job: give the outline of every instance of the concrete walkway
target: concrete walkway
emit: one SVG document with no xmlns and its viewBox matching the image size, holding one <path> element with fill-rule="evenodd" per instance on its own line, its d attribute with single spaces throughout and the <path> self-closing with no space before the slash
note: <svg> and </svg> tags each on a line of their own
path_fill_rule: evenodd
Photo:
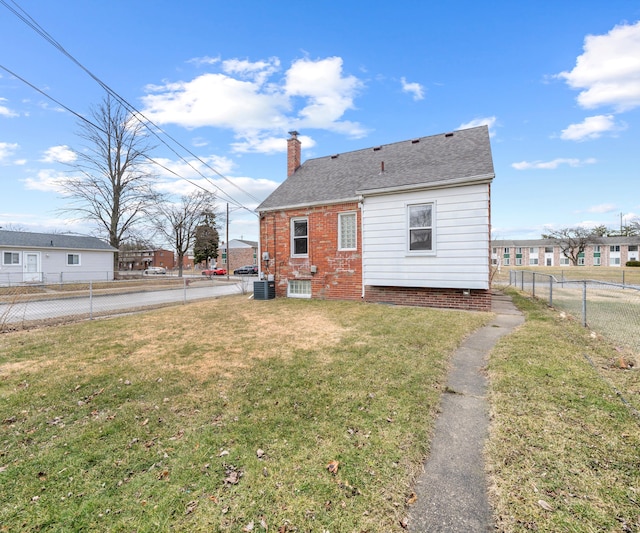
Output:
<svg viewBox="0 0 640 533">
<path fill-rule="evenodd" d="M 410 532 L 470 533 L 495 531 L 487 493 L 488 483 L 485 475 L 483 449 L 488 432 L 489 408 L 486 397 L 487 382 L 485 372 L 487 355 L 499 338 L 510 333 L 525 320 L 509 297 L 494 290 L 492 304 L 496 317 L 491 323 L 469 336 L 453 356 L 448 379 L 447 391 L 442 396 L 440 414 L 436 421 L 430 454 L 415 488 L 417 500 L 409 509 L 408 528 Z"/>
</svg>

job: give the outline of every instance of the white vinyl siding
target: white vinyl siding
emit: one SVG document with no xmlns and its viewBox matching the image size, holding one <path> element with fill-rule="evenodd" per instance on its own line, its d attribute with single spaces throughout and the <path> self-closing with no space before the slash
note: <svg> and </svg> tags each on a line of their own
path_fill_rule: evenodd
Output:
<svg viewBox="0 0 640 533">
<path fill-rule="evenodd" d="M 489 289 L 489 193 L 488 184 L 364 197 L 362 216 L 363 281 L 365 285 L 387 286 L 479 289 Z M 407 205 L 434 204 L 433 254 L 415 254 L 408 251 L 408 234 Z"/>
</svg>

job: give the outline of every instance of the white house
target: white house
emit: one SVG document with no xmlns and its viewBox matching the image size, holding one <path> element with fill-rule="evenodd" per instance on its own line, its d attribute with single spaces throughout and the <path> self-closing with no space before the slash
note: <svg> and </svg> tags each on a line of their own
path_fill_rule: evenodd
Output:
<svg viewBox="0 0 640 533">
<path fill-rule="evenodd" d="M 89 236 L 62 234 L 53 234 L 0 230 L 0 251 L 2 259 L 0 266 L 0 284 L 17 283 L 86 281 L 95 280 L 114 280 L 113 264 L 114 254 L 117 250 L 98 238 Z"/>
<path fill-rule="evenodd" d="M 308 160 L 300 164 L 300 142 L 295 131 L 288 141 L 288 178 L 257 209 L 260 216 L 261 269 L 276 282 L 276 295 L 303 298 L 347 299 L 424 306 L 487 310 L 491 307 L 490 282 L 490 188 L 494 175 L 488 128 L 482 126 Z"/>
</svg>

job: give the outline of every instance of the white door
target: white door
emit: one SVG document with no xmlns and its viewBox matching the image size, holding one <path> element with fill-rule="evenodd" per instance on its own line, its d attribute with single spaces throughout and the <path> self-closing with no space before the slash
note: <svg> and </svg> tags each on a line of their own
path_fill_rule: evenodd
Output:
<svg viewBox="0 0 640 533">
<path fill-rule="evenodd" d="M 24 252 L 24 261 L 23 282 L 41 282 L 40 259 L 40 252 Z"/>
</svg>

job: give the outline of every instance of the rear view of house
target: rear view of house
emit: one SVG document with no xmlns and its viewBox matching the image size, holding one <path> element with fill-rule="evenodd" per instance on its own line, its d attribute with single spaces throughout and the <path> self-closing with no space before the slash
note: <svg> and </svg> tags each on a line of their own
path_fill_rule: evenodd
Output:
<svg viewBox="0 0 640 533">
<path fill-rule="evenodd" d="M 276 296 L 360 300 L 424 306 L 490 310 L 490 188 L 494 172 L 487 126 L 483 126 L 308 160 L 301 165 L 301 145 L 295 131 L 288 140 L 288 178 L 259 206 L 262 270 L 276 281 Z"/>
</svg>

